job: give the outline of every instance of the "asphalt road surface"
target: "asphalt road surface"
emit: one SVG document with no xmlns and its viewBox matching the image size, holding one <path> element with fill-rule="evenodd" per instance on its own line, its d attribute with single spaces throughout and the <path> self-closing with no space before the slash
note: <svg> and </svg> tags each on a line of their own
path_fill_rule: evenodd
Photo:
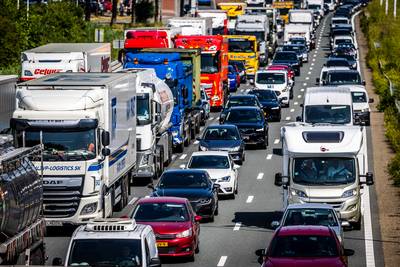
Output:
<svg viewBox="0 0 400 267">
<path fill-rule="evenodd" d="M 282 168 L 282 160 L 279 154 L 281 146 L 279 138 L 280 127 L 286 123 L 295 120 L 300 113 L 305 88 L 315 85 L 315 79 L 317 78 L 330 50 L 328 34 L 331 14 L 324 19 L 316 33 L 318 47 L 309 54 L 309 62 L 304 64 L 301 70 L 301 76 L 295 78 L 294 99 L 290 101 L 290 107 L 283 109 L 281 122 L 269 123 L 269 146 L 266 150 L 250 149 L 246 151 L 246 161 L 239 170 L 239 193 L 235 200 L 220 200 L 219 209 L 219 214 L 213 223 L 205 223 L 201 224 L 200 245 L 200 253 L 196 255 L 195 262 L 188 262 L 176 259 L 163 259 L 163 265 L 170 266 L 237 266 L 241 267 L 254 266 L 259 266 L 254 250 L 267 247 L 273 234 L 270 224 L 272 220 L 279 220 L 282 213 L 283 192 L 281 188 L 274 186 L 273 180 L 276 172 L 280 172 Z M 373 186 L 368 189 L 364 189 L 363 200 L 363 207 L 364 221 L 361 231 L 345 231 L 344 247 L 355 250 L 355 255 L 349 258 L 349 266 L 383 266 L 382 247 L 380 242 L 378 217 L 375 190 Z M 65 257 L 69 240 L 73 229 L 50 229 L 46 242 L 47 251 L 49 256 L 49 265 L 54 257 Z M 177 168 L 181 165 L 186 163 L 192 152 L 197 151 L 198 147 L 196 140 L 181 154 L 177 154 L 170 168 Z M 144 197 L 151 191 L 144 186 L 136 186 L 132 188 L 133 197 Z M 218 114 L 212 112 L 208 124 L 218 123 Z M 245 93 L 250 85 L 243 85 L 239 88 L 238 93 Z M 372 156 L 369 156 L 369 169 L 373 170 Z M 368 143 L 369 154 L 372 155 L 372 146 Z M 370 129 L 367 129 L 368 139 L 370 140 Z M 127 212 L 133 206 L 129 206 L 123 211 Z"/>
</svg>

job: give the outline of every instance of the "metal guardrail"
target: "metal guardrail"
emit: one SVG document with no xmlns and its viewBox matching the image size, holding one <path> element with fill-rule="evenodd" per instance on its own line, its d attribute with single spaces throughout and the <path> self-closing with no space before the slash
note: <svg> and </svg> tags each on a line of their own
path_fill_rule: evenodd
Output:
<svg viewBox="0 0 400 267">
<path fill-rule="evenodd" d="M 398 112 L 399 114 L 400 112 L 400 102 L 397 98 L 396 93 L 396 88 L 391 80 L 388 75 L 384 72 L 383 67 L 383 65 L 380 59 L 379 62 L 379 68 L 381 72 L 384 76 L 387 81 L 388 81 L 389 85 L 389 90 L 391 95 L 394 99 L 394 103 Z"/>
</svg>

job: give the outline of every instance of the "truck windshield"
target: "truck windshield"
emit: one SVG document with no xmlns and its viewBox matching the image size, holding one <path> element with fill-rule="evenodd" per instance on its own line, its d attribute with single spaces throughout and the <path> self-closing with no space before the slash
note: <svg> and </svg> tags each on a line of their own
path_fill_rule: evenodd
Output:
<svg viewBox="0 0 400 267">
<path fill-rule="evenodd" d="M 228 47 L 228 51 L 231 52 L 238 52 L 249 53 L 254 52 L 254 41 L 250 41 L 246 39 L 229 39 Z"/>
<path fill-rule="evenodd" d="M 135 267 L 142 266 L 142 258 L 141 239 L 78 239 L 73 242 L 71 249 L 70 256 L 68 260 L 68 266 L 79 265 L 102 267 L 118 266 Z"/>
<path fill-rule="evenodd" d="M 328 185 L 347 184 L 354 183 L 356 176 L 355 163 L 354 159 L 350 158 L 329 158 L 295 158 L 293 166 L 293 174 L 292 178 L 294 183 L 305 185 Z"/>
<path fill-rule="evenodd" d="M 317 123 L 342 124 L 347 124 L 351 122 L 351 109 L 349 105 L 305 105 L 305 122 L 314 124 Z"/>
<path fill-rule="evenodd" d="M 96 156 L 96 137 L 95 129 L 79 131 L 66 131 L 62 129 L 52 129 L 52 131 L 42 131 L 42 138 L 44 146 L 43 155 L 43 161 L 77 161 L 94 159 Z M 27 130 L 25 133 L 25 145 L 29 147 L 40 144 L 40 132 Z M 18 143 L 22 145 L 22 134 L 18 134 Z"/>
<path fill-rule="evenodd" d="M 137 114 L 138 124 L 141 125 L 149 124 L 151 122 L 150 117 L 149 95 L 149 94 L 146 93 L 141 95 L 138 94 L 137 97 Z"/>
<path fill-rule="evenodd" d="M 261 84 L 281 84 L 285 83 L 285 74 L 279 73 L 258 73 L 256 79 L 256 83 Z"/>
<path fill-rule="evenodd" d="M 236 34 L 239 35 L 250 35 L 255 36 L 258 41 L 264 41 L 265 39 L 265 32 L 263 31 L 236 31 Z"/>
<path fill-rule="evenodd" d="M 217 73 L 219 72 L 218 63 L 218 57 L 219 53 L 214 54 L 208 53 L 206 54 L 201 54 L 201 73 Z"/>
</svg>

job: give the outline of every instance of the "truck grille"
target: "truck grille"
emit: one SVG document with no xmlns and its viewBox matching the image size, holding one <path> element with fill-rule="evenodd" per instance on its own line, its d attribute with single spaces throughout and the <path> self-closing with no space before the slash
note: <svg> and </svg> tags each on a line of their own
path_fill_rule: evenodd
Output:
<svg viewBox="0 0 400 267">
<path fill-rule="evenodd" d="M 66 177 L 63 179 L 77 179 L 73 186 L 48 186 L 44 185 L 43 198 L 43 202 L 44 216 L 48 218 L 64 218 L 73 216 L 77 212 L 80 202 L 81 197 L 82 181 L 82 177 Z"/>
</svg>

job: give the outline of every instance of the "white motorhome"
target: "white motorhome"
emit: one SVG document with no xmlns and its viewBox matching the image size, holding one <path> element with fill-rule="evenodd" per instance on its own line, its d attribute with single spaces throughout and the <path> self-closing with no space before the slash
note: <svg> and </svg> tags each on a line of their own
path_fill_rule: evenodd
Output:
<svg viewBox="0 0 400 267">
<path fill-rule="evenodd" d="M 287 71 L 275 70 L 260 70 L 256 72 L 255 79 L 255 88 L 259 89 L 274 90 L 280 102 L 287 107 L 289 106 L 289 102 L 293 95 L 292 87 L 287 75 Z"/>
<path fill-rule="evenodd" d="M 267 46 L 267 42 L 269 33 L 269 26 L 268 17 L 265 15 L 238 15 L 236 22 L 235 31 L 237 35 L 252 35 L 256 36 L 258 42 L 259 54 L 259 60 L 261 65 L 266 65 L 268 62 L 268 54 L 269 50 Z"/>
<path fill-rule="evenodd" d="M 15 86 L 18 79 L 18 75 L 0 75 L 0 131 L 9 128 L 9 123 L 13 113 L 15 109 Z"/>
<path fill-rule="evenodd" d="M 110 43 L 50 43 L 45 45 L 22 52 L 21 55 L 22 67 L 21 80 L 25 81 L 38 78 L 49 74 L 61 72 L 110 72 L 111 54 L 111 48 Z"/>
<path fill-rule="evenodd" d="M 284 187 L 284 205 L 296 203 L 324 203 L 332 205 L 340 215 L 341 220 L 350 222 L 356 230 L 361 228 L 361 189 L 364 184 L 373 185 L 373 174 L 368 171 L 367 139 L 363 127 L 353 126 L 313 126 L 300 123 L 291 123 L 281 128 L 281 133 L 283 160 L 283 166 L 282 173 L 275 174 L 275 185 Z"/>
<path fill-rule="evenodd" d="M 299 117 L 295 120 L 313 124 L 336 124 L 353 125 L 353 116 L 352 99 L 350 89 L 346 87 L 311 87 L 306 89 L 304 96 L 304 100 L 302 113 L 302 117 Z"/>
<path fill-rule="evenodd" d="M 300 9 L 293 9 L 289 10 L 289 23 L 296 24 L 305 24 L 309 25 L 310 29 L 310 31 L 314 31 L 316 27 L 316 25 L 314 25 L 314 19 L 313 12 L 312 10 Z"/>
<path fill-rule="evenodd" d="M 310 29 L 309 25 L 305 24 L 296 24 L 290 23 L 285 26 L 284 33 L 284 42 L 287 43 L 291 37 L 302 37 L 306 38 L 307 45 L 309 49 L 313 49 L 311 48 L 315 46 L 315 40 L 313 39 L 312 32 Z"/>
<path fill-rule="evenodd" d="M 182 32 L 182 35 L 212 35 L 212 18 L 208 17 L 177 17 L 169 19 L 168 20 L 167 24 L 169 28 L 170 27 L 180 28 Z"/>
<path fill-rule="evenodd" d="M 43 154 L 43 165 L 39 162 L 33 162 L 38 170 L 43 170 L 44 197 L 43 202 L 45 219 L 48 225 L 60 226 L 64 224 L 83 224 L 92 219 L 110 217 L 114 211 L 120 210 L 127 205 L 129 194 L 129 185 L 131 178 L 136 172 L 136 91 L 137 85 L 146 82 L 148 71 L 144 70 L 142 74 L 138 73 L 58 73 L 23 83 L 17 85 L 17 107 L 11 120 L 11 126 L 15 138 L 16 148 L 40 144 L 44 145 Z"/>
<path fill-rule="evenodd" d="M 214 35 L 221 34 L 219 35 L 228 34 L 228 20 L 227 11 L 225 10 L 198 10 L 197 13 L 196 13 L 198 17 L 203 18 L 211 18 L 212 20 L 212 34 Z"/>
</svg>

